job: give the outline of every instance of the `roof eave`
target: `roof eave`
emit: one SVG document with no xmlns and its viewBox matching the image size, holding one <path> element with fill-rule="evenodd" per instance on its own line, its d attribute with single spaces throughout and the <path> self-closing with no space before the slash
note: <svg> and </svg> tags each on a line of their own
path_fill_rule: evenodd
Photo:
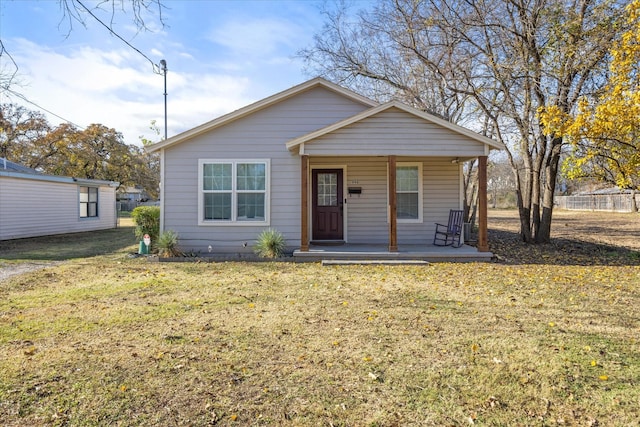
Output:
<svg viewBox="0 0 640 427">
<path fill-rule="evenodd" d="M 15 178 L 24 179 L 47 182 L 51 182 L 71 184 L 93 186 L 102 186 L 117 187 L 121 184 L 115 181 L 101 180 L 60 176 L 41 174 L 36 175 L 36 174 L 25 173 L 0 170 L 0 177 Z"/>
</svg>

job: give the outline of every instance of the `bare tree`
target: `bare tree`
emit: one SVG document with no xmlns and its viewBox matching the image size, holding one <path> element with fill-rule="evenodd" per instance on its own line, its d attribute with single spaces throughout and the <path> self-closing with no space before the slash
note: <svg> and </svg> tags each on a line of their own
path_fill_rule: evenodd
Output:
<svg viewBox="0 0 640 427">
<path fill-rule="evenodd" d="M 502 200 L 501 205 L 513 203 L 514 198 L 517 188 L 515 178 L 510 165 L 506 158 L 501 159 L 494 159 L 488 163 L 488 176 L 487 189 L 490 194 L 492 207 L 495 209 Z"/>
<path fill-rule="evenodd" d="M 386 0 L 369 11 L 362 11 L 350 19 L 344 6 L 325 12 L 327 21 L 321 34 L 316 35 L 314 47 L 301 52 L 310 67 L 325 76 L 358 89 L 364 87 L 379 97 L 396 97 L 417 107 L 496 138 L 507 146 L 507 153 L 516 181 L 522 240 L 529 242 L 549 242 L 554 192 L 564 138 L 546 135 L 538 117 L 540 111 L 552 105 L 567 113 L 573 112 L 579 97 L 602 86 L 606 81 L 606 65 L 610 44 L 620 33 L 624 26 L 620 18 L 624 4 L 602 0 Z"/>
<path fill-rule="evenodd" d="M 148 29 L 147 18 L 153 17 L 164 26 L 163 11 L 164 9 L 163 0 L 101 0 L 91 6 L 87 6 L 83 0 L 58 0 L 63 15 L 63 19 L 67 21 L 69 32 L 73 27 L 73 23 L 77 22 L 86 27 L 87 18 L 97 20 L 101 23 L 106 24 L 111 31 L 113 29 L 115 19 L 120 13 L 129 16 L 131 20 L 139 31 Z M 96 12 L 104 14 L 108 17 L 108 21 L 104 21 L 96 16 Z"/>
</svg>

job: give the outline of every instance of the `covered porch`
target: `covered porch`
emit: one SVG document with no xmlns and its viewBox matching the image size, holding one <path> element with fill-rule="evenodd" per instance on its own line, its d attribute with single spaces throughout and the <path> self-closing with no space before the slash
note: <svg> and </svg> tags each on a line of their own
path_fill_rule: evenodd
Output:
<svg viewBox="0 0 640 427">
<path fill-rule="evenodd" d="M 392 102 L 371 109 L 338 123 L 289 141 L 286 148 L 300 157 L 300 245 L 293 254 L 298 258 L 327 259 L 353 259 L 486 260 L 490 259 L 487 230 L 487 161 L 490 150 L 502 148 L 495 141 L 407 106 Z M 464 246 L 459 248 L 433 246 L 436 224 L 446 224 L 451 210 L 462 210 L 464 206 L 463 163 L 477 158 L 478 195 L 477 200 L 478 238 L 476 247 Z"/>
<path fill-rule="evenodd" d="M 356 210 L 361 194 L 366 192 L 367 183 L 372 186 L 370 181 L 365 181 L 364 189 L 360 186 L 355 199 L 351 199 L 351 194 L 344 194 L 341 187 L 347 187 L 347 182 L 361 182 L 347 179 L 347 163 L 350 170 L 356 170 L 351 176 L 358 176 L 356 165 L 373 163 L 370 159 L 355 160 L 344 158 L 345 165 L 338 176 L 344 175 L 344 184 L 339 183 L 331 188 L 335 192 L 330 194 L 339 235 L 324 240 L 317 232 L 317 200 L 319 196 L 318 181 L 314 172 L 334 172 L 334 169 L 326 169 L 325 161 L 303 154 L 301 158 L 301 212 L 300 247 L 294 251 L 294 257 L 300 260 L 325 260 L 330 259 L 375 260 L 475 261 L 488 261 L 494 255 L 489 252 L 487 226 L 487 156 L 478 156 L 478 176 L 479 184 L 478 207 L 478 239 L 475 246 L 464 245 L 460 247 L 446 246 L 437 246 L 433 244 L 435 222 L 445 223 L 450 209 L 462 209 L 462 185 L 457 177 L 462 171 L 457 159 L 430 160 L 440 169 L 452 167 L 454 180 L 443 179 L 437 184 L 428 184 L 429 176 L 422 177 L 422 166 L 429 162 L 420 162 L 420 182 L 420 219 L 405 223 L 399 221 L 396 179 L 397 159 L 395 155 L 384 156 L 381 160 L 387 171 L 376 179 L 384 185 L 378 185 L 378 189 L 385 188 L 383 192 L 368 198 L 378 207 L 364 212 Z M 447 185 L 457 190 L 444 199 L 436 197 L 434 187 L 445 181 L 455 183 Z M 357 228 L 359 222 L 363 231 L 357 237 L 355 232 L 347 233 L 348 228 Z M 429 220 L 422 220 L 423 210 L 440 215 L 426 215 Z M 399 238 L 399 229 L 404 228 L 403 238 Z M 373 221 L 373 212 L 377 213 L 379 221 Z M 429 199 L 429 203 L 422 203 L 422 199 Z M 360 221 L 360 217 L 366 217 L 367 221 Z M 432 209 L 432 205 L 439 206 Z"/>
</svg>

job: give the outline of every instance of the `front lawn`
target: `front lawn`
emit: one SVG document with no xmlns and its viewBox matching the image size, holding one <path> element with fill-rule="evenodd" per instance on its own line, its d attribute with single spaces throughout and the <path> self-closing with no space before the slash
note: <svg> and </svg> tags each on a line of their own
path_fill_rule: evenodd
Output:
<svg viewBox="0 0 640 427">
<path fill-rule="evenodd" d="M 524 263 L 521 255 L 500 254 L 505 262 L 416 266 L 344 266 L 322 267 L 318 264 L 270 263 L 154 263 L 126 257 L 127 245 L 107 255 L 79 259 L 0 281 L 0 415 L 3 425 L 289 425 L 293 426 L 490 425 L 547 425 L 634 426 L 640 418 L 640 270 L 634 250 L 603 256 L 589 266 L 582 254 L 573 265 L 539 255 Z"/>
</svg>

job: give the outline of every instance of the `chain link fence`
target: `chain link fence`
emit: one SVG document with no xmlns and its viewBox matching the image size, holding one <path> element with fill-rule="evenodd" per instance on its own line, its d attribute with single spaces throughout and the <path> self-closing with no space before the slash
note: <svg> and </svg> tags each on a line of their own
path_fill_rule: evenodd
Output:
<svg viewBox="0 0 640 427">
<path fill-rule="evenodd" d="M 556 196 L 554 201 L 556 207 L 561 209 L 572 210 L 599 211 L 620 212 L 632 212 L 632 194 L 598 194 L 584 195 Z M 640 206 L 640 194 L 635 194 L 636 206 Z"/>
</svg>

